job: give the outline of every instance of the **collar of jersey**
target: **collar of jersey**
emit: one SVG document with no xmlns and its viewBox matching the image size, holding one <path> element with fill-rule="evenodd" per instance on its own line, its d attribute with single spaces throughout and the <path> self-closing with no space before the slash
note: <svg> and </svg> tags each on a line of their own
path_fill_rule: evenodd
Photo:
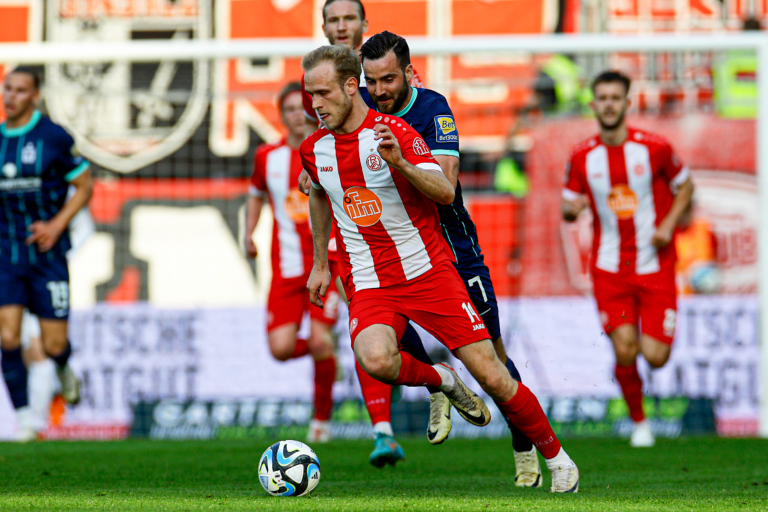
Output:
<svg viewBox="0 0 768 512">
<path fill-rule="evenodd" d="M 18 137 L 26 134 L 32 130 L 36 126 L 40 120 L 42 116 L 41 112 L 39 110 L 35 110 L 32 115 L 29 122 L 25 125 L 19 127 L 11 128 L 7 128 L 5 122 L 0 125 L 0 130 L 3 136 L 8 137 Z"/>
<path fill-rule="evenodd" d="M 403 116 L 407 114 L 412 107 L 416 100 L 418 93 L 418 89 L 415 87 L 411 87 L 412 94 L 409 103 L 400 111 L 391 115 L 402 118 Z"/>
</svg>

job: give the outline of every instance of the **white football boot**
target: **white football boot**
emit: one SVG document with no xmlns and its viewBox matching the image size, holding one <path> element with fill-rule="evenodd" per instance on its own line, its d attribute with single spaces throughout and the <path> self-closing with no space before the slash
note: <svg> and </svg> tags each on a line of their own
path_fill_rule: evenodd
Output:
<svg viewBox="0 0 768 512">
<path fill-rule="evenodd" d="M 634 425 L 634 429 L 631 435 L 630 442 L 630 447 L 653 447 L 655 444 L 655 440 L 650 423 L 646 420 L 644 420 Z"/>
<path fill-rule="evenodd" d="M 446 371 L 450 376 L 446 376 L 452 384 L 447 385 L 443 384 L 440 388 L 460 415 L 469 422 L 477 426 L 485 426 L 490 422 L 491 414 L 485 402 L 475 393 L 464 384 L 453 368 L 443 362 L 432 366 L 443 376 Z"/>
<path fill-rule="evenodd" d="M 307 439 L 307 443 L 325 443 L 331 441 L 330 421 L 324 421 L 313 419 L 310 421 Z"/>
<path fill-rule="evenodd" d="M 61 384 L 61 395 L 68 404 L 75 405 L 80 402 L 80 381 L 68 364 L 65 366 L 56 368 L 58 378 Z"/>
<path fill-rule="evenodd" d="M 568 461 L 568 463 L 558 465 L 554 468 L 550 467 L 552 480 L 551 493 L 577 493 L 579 486 L 579 472 L 577 467 L 573 461 Z"/>
<path fill-rule="evenodd" d="M 427 436 L 430 443 L 436 445 L 443 443 L 448 437 L 452 428 L 451 413 L 451 404 L 445 394 L 439 391 L 429 395 L 430 405 L 430 410 L 429 423 L 427 431 Z"/>
<path fill-rule="evenodd" d="M 542 483 L 542 474 L 536 448 L 532 447 L 531 451 L 521 452 L 514 451 L 516 472 L 515 481 L 515 485 L 519 487 L 530 487 L 532 488 L 541 487 Z"/>
</svg>

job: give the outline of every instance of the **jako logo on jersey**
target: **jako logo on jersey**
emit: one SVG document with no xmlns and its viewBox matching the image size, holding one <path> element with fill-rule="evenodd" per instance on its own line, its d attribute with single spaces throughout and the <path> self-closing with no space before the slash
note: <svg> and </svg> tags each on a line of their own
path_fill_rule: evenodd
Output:
<svg viewBox="0 0 768 512">
<path fill-rule="evenodd" d="M 378 222 L 382 213 L 382 204 L 380 199 L 371 191 L 362 187 L 351 187 L 345 191 L 343 199 L 345 211 L 351 220 L 357 225 L 363 227 L 372 226 Z"/>
<path fill-rule="evenodd" d="M 434 118 L 436 135 L 436 141 L 440 143 L 458 142 L 458 135 L 453 117 L 451 116 L 437 116 Z"/>
<path fill-rule="evenodd" d="M 370 171 L 376 171 L 382 169 L 382 160 L 379 155 L 375 154 L 370 154 L 366 159 L 366 165 Z"/>
<path fill-rule="evenodd" d="M 35 146 L 32 142 L 28 142 L 23 148 L 21 154 L 21 160 L 22 164 L 31 165 L 35 163 L 37 156 L 37 152 Z"/>
<path fill-rule="evenodd" d="M 309 199 L 297 189 L 293 189 L 289 191 L 284 202 L 285 209 L 288 215 L 294 223 L 302 223 L 307 221 L 309 217 Z"/>
<path fill-rule="evenodd" d="M 638 205 L 638 201 L 634 192 L 626 185 L 621 184 L 613 187 L 607 198 L 607 206 L 615 213 L 618 218 L 623 220 L 631 218 L 636 210 Z"/>
<path fill-rule="evenodd" d="M 334 170 L 335 169 L 331 166 L 321 166 L 320 168 L 320 172 L 333 172 Z"/>
<path fill-rule="evenodd" d="M 429 148 L 423 139 L 417 136 L 413 143 L 413 149 L 417 155 L 426 155 L 430 153 Z"/>
<path fill-rule="evenodd" d="M 155 61 L 135 64 L 130 61 L 82 63 L 75 66 L 56 63 L 46 65 L 45 75 L 47 84 L 46 105 L 52 119 L 64 125 L 72 132 L 81 152 L 92 161 L 112 170 L 129 173 L 162 159 L 176 151 L 189 140 L 208 112 L 210 61 L 203 58 L 192 61 L 166 60 L 159 54 Z M 185 41 L 211 38 L 211 0 L 178 0 L 171 2 L 124 0 L 117 2 L 72 2 L 57 0 L 47 0 L 46 12 L 57 13 L 47 18 L 45 39 L 59 42 L 85 41 L 96 46 L 101 40 L 128 41 L 150 37 Z"/>
</svg>

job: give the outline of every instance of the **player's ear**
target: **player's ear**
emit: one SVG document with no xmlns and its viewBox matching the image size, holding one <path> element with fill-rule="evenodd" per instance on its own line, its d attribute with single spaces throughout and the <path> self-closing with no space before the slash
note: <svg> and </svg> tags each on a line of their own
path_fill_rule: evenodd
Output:
<svg viewBox="0 0 768 512">
<path fill-rule="evenodd" d="M 404 72 L 406 83 L 410 83 L 414 75 L 414 70 L 413 65 L 409 63 L 405 68 Z"/>
<path fill-rule="evenodd" d="M 361 30 L 363 34 L 367 33 L 369 25 L 369 23 L 367 19 L 364 19 L 361 24 Z"/>
<path fill-rule="evenodd" d="M 345 84 L 345 90 L 348 96 L 353 96 L 355 92 L 357 92 L 359 85 L 359 79 L 355 77 L 349 77 Z"/>
</svg>

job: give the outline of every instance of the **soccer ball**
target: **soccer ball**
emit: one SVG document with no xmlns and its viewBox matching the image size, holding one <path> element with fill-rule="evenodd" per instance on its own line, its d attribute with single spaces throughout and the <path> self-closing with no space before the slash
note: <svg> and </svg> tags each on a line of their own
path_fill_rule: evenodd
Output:
<svg viewBox="0 0 768 512">
<path fill-rule="evenodd" d="M 314 451 L 307 445 L 298 441 L 286 440 L 274 444 L 265 450 L 259 462 L 259 480 L 266 491 L 270 494 L 276 496 L 302 496 L 311 492 L 318 485 L 320 478 L 320 462 Z"/>
</svg>

